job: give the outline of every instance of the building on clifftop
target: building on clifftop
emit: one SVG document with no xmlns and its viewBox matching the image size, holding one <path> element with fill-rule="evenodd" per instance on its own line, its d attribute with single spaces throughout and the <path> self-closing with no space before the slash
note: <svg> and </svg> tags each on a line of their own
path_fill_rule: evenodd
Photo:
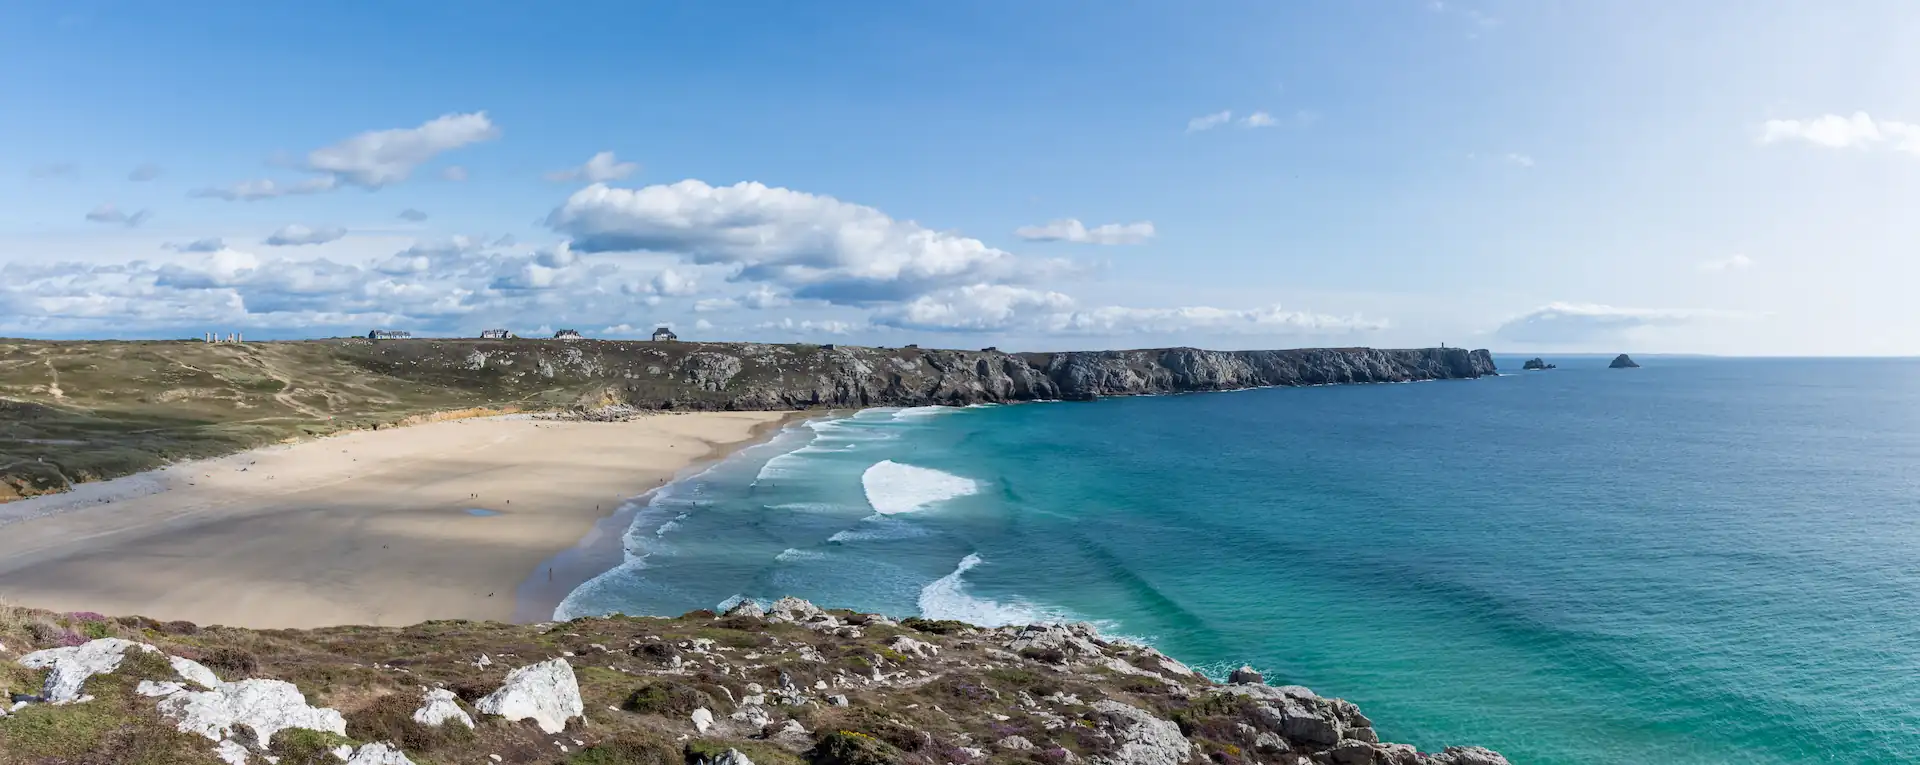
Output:
<svg viewBox="0 0 1920 765">
<path fill-rule="evenodd" d="M 675 341 L 678 339 L 676 334 L 672 332 L 669 328 L 663 326 L 656 329 L 652 334 L 651 339 L 655 342 L 662 342 Z"/>
<path fill-rule="evenodd" d="M 484 330 L 480 333 L 480 339 L 489 340 L 498 340 L 511 339 L 515 336 L 507 329 L 490 329 Z"/>
<path fill-rule="evenodd" d="M 384 330 L 376 329 L 369 332 L 367 336 L 369 340 L 394 339 L 407 339 L 411 337 L 410 332 L 402 330 Z"/>
<path fill-rule="evenodd" d="M 577 340 L 582 339 L 582 335 L 577 330 L 571 329 L 561 329 L 554 334 L 554 339 L 561 340 Z"/>
</svg>

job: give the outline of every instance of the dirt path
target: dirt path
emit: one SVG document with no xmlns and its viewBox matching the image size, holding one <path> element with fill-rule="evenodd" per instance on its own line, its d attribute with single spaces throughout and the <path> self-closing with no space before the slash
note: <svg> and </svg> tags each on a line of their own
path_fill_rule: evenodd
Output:
<svg viewBox="0 0 1920 765">
<path fill-rule="evenodd" d="M 273 398 L 282 405 L 312 417 L 323 420 L 333 420 L 333 415 L 311 407 L 298 401 L 292 395 L 297 389 L 292 379 L 269 361 L 254 354 L 248 353 L 244 356 L 268 377 L 282 383 L 282 390 L 273 394 Z"/>
</svg>

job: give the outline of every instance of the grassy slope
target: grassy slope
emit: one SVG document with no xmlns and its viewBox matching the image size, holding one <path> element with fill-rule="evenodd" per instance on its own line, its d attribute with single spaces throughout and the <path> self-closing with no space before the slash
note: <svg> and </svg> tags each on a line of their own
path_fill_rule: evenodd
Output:
<svg viewBox="0 0 1920 765">
<path fill-rule="evenodd" d="M 507 763 L 677 763 L 693 752 L 738 748 L 759 765 L 965 762 L 957 746 L 993 749 L 993 742 L 1017 734 L 1037 745 L 1031 752 L 998 751 L 992 763 L 1062 763 L 1068 750 L 1081 757 L 1113 751 L 1117 745 L 1097 734 L 1101 722 L 1084 704 L 1043 701 L 1058 692 L 1086 701 L 1110 697 L 1184 723 L 1205 756 L 1236 764 L 1253 743 L 1236 725 L 1243 715 L 1265 730 L 1272 727 L 1198 677 L 1173 684 L 1046 656 L 1016 656 L 994 647 L 997 640 L 952 622 L 865 625 L 857 638 L 746 617 L 724 618 L 702 611 L 675 619 L 611 617 L 583 619 L 548 627 L 443 620 L 404 628 L 344 627 L 307 631 L 257 631 L 82 614 L 59 615 L 0 606 L 0 694 L 37 692 L 45 674 L 13 663 L 25 651 L 107 635 L 137 640 L 206 664 L 224 679 L 273 678 L 294 682 L 312 704 L 341 710 L 355 742 L 392 741 L 420 765 L 485 762 L 496 753 Z M 148 700 L 130 693 L 140 679 L 175 679 L 164 661 L 143 659 L 87 681 L 93 702 L 64 706 L 33 705 L 0 719 L 0 765 L 211 764 L 212 741 L 176 732 Z M 476 731 L 425 728 L 409 721 L 423 686 L 447 687 L 466 708 L 499 685 L 510 668 L 558 656 L 572 656 L 587 715 L 559 735 L 545 735 L 530 723 L 480 717 Z M 770 738 L 727 719 L 755 682 L 774 692 L 783 673 L 814 700 L 800 707 L 768 702 L 778 728 L 787 718 L 799 721 L 809 733 Z M 689 713 L 697 707 L 709 707 L 723 722 L 712 737 L 687 740 Z M 815 681 L 869 676 L 877 668 L 902 679 L 878 687 L 855 680 L 851 689 L 815 690 Z M 941 646 L 938 657 L 907 656 L 886 647 L 899 634 Z M 292 730 L 274 738 L 278 749 L 341 742 Z M 1137 666 L 1154 667 L 1149 653 L 1114 645 Z M 1048 730 L 1042 708 L 1066 717 L 1068 727 Z M 712 640 L 717 649 L 704 653 L 687 648 L 696 637 Z M 842 709 L 822 702 L 831 694 L 846 694 L 851 703 Z M 483 653 L 493 658 L 489 667 L 474 666 Z M 1022 693 L 1045 704 L 1023 707 Z"/>
<path fill-rule="evenodd" d="M 337 431 L 395 423 L 413 416 L 473 407 L 551 406 L 539 390 L 506 391 L 427 384 L 379 374 L 350 362 L 333 342 L 254 343 L 234 345 L 187 342 L 62 342 L 0 341 L 0 500 L 66 489 L 72 483 L 116 477 L 157 467 L 172 461 L 221 455 L 253 447 Z"/>
</svg>

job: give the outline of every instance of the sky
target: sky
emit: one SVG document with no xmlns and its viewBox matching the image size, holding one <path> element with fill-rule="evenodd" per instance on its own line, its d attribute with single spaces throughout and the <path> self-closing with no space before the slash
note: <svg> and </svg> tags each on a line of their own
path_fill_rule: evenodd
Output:
<svg viewBox="0 0 1920 765">
<path fill-rule="evenodd" d="M 640 337 L 668 325 L 686 339 L 1042 349 L 1456 345 L 1505 351 L 1838 355 L 1920 355 L 1920 325 L 1909 286 L 1920 276 L 1920 88 L 1920 6 L 1904 1 L 1681 3 L 1646 0 L 1248 0 L 620 3 L 129 3 L 13 1 L 0 7 L 0 335 L 56 338 L 196 337 L 236 331 L 257 339 L 363 334 L 374 327 L 457 337 L 500 326 L 528 336 L 570 327 L 592 337 Z"/>
</svg>

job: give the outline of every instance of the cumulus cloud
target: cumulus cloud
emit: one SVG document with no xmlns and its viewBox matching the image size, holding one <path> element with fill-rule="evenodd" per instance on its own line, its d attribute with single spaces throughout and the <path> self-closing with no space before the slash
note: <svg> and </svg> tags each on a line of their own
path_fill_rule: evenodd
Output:
<svg viewBox="0 0 1920 765">
<path fill-rule="evenodd" d="M 741 304 L 749 308 L 757 310 L 764 310 L 783 307 L 790 305 L 792 301 L 788 295 L 765 284 L 761 284 L 740 298 Z"/>
<path fill-rule="evenodd" d="M 1139 222 L 1124 224 L 1104 224 L 1090 229 L 1077 219 L 1059 219 L 1040 226 L 1026 226 L 1016 229 L 1015 234 L 1021 238 L 1032 241 L 1060 241 L 1106 245 L 1141 244 L 1155 236 L 1155 226 L 1150 222 Z"/>
<path fill-rule="evenodd" d="M 694 312 L 717 312 L 733 310 L 739 308 L 739 303 L 733 298 L 708 298 L 696 301 L 693 306 Z"/>
<path fill-rule="evenodd" d="M 871 305 L 902 300 L 943 288 L 970 284 L 1019 282 L 1071 270 L 1066 261 L 1022 259 L 970 237 L 928 229 L 914 222 L 897 220 L 876 209 L 824 196 L 750 182 L 715 188 L 695 179 L 672 184 L 620 190 L 598 183 L 579 190 L 548 216 L 547 226 L 573 238 L 573 247 L 584 252 L 652 251 L 678 254 L 697 264 L 731 266 L 734 280 L 773 283 L 798 297 L 848 305 Z"/>
<path fill-rule="evenodd" d="M 1232 112 L 1227 109 L 1222 111 L 1193 118 L 1189 120 L 1186 132 L 1191 133 L 1209 130 L 1230 122 L 1232 118 Z"/>
<path fill-rule="evenodd" d="M 1904 152 L 1920 154 L 1920 125 L 1892 120 L 1876 120 L 1863 110 L 1849 115 L 1828 114 L 1807 120 L 1787 119 L 1768 120 L 1762 127 L 1759 142 L 1765 144 L 1800 141 L 1826 148 L 1845 149 L 1867 149 L 1885 146 Z"/>
<path fill-rule="evenodd" d="M 463 182 L 469 179 L 469 172 L 464 166 L 456 165 L 443 168 L 440 172 L 440 177 L 445 180 L 452 182 Z"/>
<path fill-rule="evenodd" d="M 144 209 L 133 213 L 124 212 L 112 204 L 101 204 L 86 214 L 85 219 L 92 222 L 123 225 L 129 227 L 137 227 L 151 217 L 150 211 Z"/>
<path fill-rule="evenodd" d="M 838 320 L 801 320 L 797 321 L 790 317 L 785 317 L 776 321 L 763 322 L 754 326 L 755 330 L 805 335 L 831 334 L 829 335 L 845 335 L 863 327 L 850 322 Z"/>
<path fill-rule="evenodd" d="M 151 163 L 143 163 L 132 170 L 127 177 L 128 181 L 143 182 L 155 180 L 163 174 L 163 170 L 158 165 Z"/>
<path fill-rule="evenodd" d="M 417 209 L 409 208 L 400 212 L 397 217 L 403 220 L 411 222 L 419 222 L 427 220 L 430 214 Z"/>
<path fill-rule="evenodd" d="M 544 176 L 548 181 L 559 182 L 582 181 L 589 183 L 602 183 L 622 179 L 631 175 L 640 169 L 637 163 L 617 161 L 614 152 L 604 151 L 595 154 L 581 166 L 548 173 Z"/>
<path fill-rule="evenodd" d="M 1661 327 L 1672 327 L 1710 321 L 1748 319 L 1753 315 L 1741 312 L 1706 309 L 1654 309 L 1617 307 L 1605 305 L 1555 302 L 1507 320 L 1495 330 L 1495 335 L 1506 340 L 1522 343 L 1574 343 L 1623 338 L 1638 330 Z"/>
<path fill-rule="evenodd" d="M 1754 263 L 1752 259 L 1743 254 L 1734 254 L 1729 257 L 1701 262 L 1697 267 L 1699 271 L 1710 273 L 1745 270 L 1751 267 Z"/>
<path fill-rule="evenodd" d="M 919 297 L 904 304 L 875 313 L 874 322 L 879 325 L 907 329 L 946 331 L 1006 331 L 1030 320 L 1033 313 L 1052 315 L 1073 308 L 1073 299 L 1062 293 L 1004 285 L 976 284 Z"/>
<path fill-rule="evenodd" d="M 338 226 L 323 226 L 315 228 L 297 224 L 289 224 L 271 234 L 263 243 L 270 246 L 297 246 L 322 244 L 338 240 L 346 235 L 346 229 Z"/>
<path fill-rule="evenodd" d="M 1269 127 L 1277 125 L 1278 121 L 1268 113 L 1264 111 L 1257 111 L 1245 118 L 1242 122 L 1244 126 L 1253 128 L 1264 127 Z"/>
<path fill-rule="evenodd" d="M 195 190 L 193 196 L 248 201 L 330 191 L 344 184 L 375 190 L 409 179 L 414 169 L 448 151 L 499 137 L 500 131 L 483 112 L 444 115 L 417 127 L 370 131 L 309 152 L 302 166 L 319 176 L 289 183 L 267 179 L 244 181 L 227 186 Z M 467 173 L 457 166 L 444 169 L 441 177 L 462 181 Z"/>
</svg>

